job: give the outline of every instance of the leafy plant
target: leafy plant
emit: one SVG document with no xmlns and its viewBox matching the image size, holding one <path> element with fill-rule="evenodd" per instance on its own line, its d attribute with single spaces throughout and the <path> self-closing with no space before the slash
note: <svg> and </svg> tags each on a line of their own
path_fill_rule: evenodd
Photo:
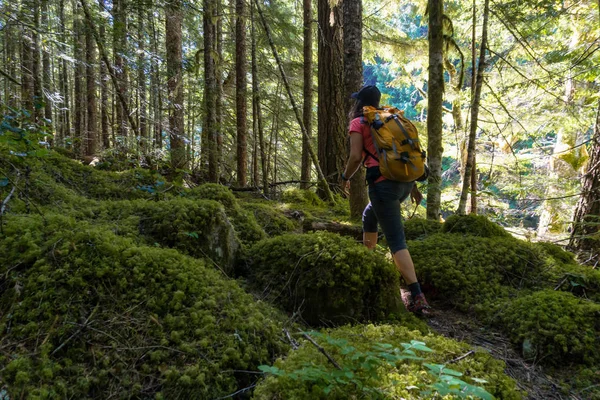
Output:
<svg viewBox="0 0 600 400">
<path fill-rule="evenodd" d="M 407 362 L 421 362 L 426 359 L 417 355 L 417 352 L 433 353 L 433 351 L 424 342 L 412 339 L 409 343 L 402 342 L 400 348 L 388 343 L 374 343 L 369 351 L 362 351 L 351 345 L 346 339 L 333 337 L 313 331 L 303 334 L 318 338 L 336 349 L 338 354 L 342 355 L 344 363 L 336 364 L 336 369 L 331 369 L 322 364 L 315 364 L 311 362 L 304 362 L 300 368 L 288 372 L 275 366 L 261 365 L 258 369 L 267 374 L 314 384 L 322 389 L 323 394 L 327 395 L 338 392 L 344 393 L 349 386 L 353 392 L 362 392 L 370 398 L 385 398 L 388 394 L 388 388 L 378 385 L 385 379 L 384 374 L 388 373 L 386 366 L 395 369 L 399 364 Z M 449 368 L 442 364 L 434 364 L 422 363 L 428 372 L 436 377 L 436 381 L 420 391 L 422 395 L 430 396 L 437 392 L 443 396 L 454 395 L 463 398 L 470 398 L 493 399 L 493 396 L 482 387 L 468 383 L 458 378 L 464 375 L 460 372 Z M 477 383 L 487 383 L 487 380 L 472 378 Z M 420 389 L 416 386 L 409 386 L 410 390 Z"/>
</svg>

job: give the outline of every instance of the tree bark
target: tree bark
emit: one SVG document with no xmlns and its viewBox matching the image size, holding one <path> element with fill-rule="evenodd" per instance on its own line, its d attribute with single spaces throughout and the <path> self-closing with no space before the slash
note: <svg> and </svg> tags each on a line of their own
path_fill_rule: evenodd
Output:
<svg viewBox="0 0 600 400">
<path fill-rule="evenodd" d="M 127 15 L 126 0 L 114 0 L 113 5 L 113 43 L 114 65 L 114 72 L 117 82 L 118 87 L 115 87 L 115 92 L 120 92 L 127 101 L 128 97 L 127 66 L 125 55 L 126 51 Z M 116 103 L 116 116 L 115 121 L 117 128 L 117 133 L 120 138 L 122 146 L 127 147 L 127 122 L 128 116 L 121 101 Z"/>
<path fill-rule="evenodd" d="M 294 98 L 285 72 L 277 51 L 273 42 L 269 27 L 259 5 L 258 0 L 254 0 L 256 6 L 259 13 L 262 24 L 266 34 L 274 57 L 276 61 L 293 110 L 301 130 L 304 137 L 308 137 L 308 134 L 305 128 L 299 111 Z M 329 202 L 334 203 L 334 199 L 333 194 L 328 186 L 326 178 L 319 164 L 317 156 L 311 146 L 308 146 L 309 153 L 317 171 L 320 185 L 321 185 L 325 193 L 325 197 Z M 274 165 L 275 177 L 272 181 L 276 181 L 276 168 L 277 164 L 275 160 Z M 275 154 L 277 154 L 277 145 L 275 149 Z"/>
<path fill-rule="evenodd" d="M 21 107 L 26 110 L 33 111 L 33 66 L 32 55 L 33 40 L 32 31 L 30 27 L 24 25 L 20 27 L 21 43 Z M 31 21 L 31 17 L 27 13 L 31 11 L 27 4 L 25 2 L 20 19 L 24 21 Z"/>
<path fill-rule="evenodd" d="M 80 56 L 85 53 L 85 45 L 84 26 L 81 14 L 81 7 L 76 3 L 74 10 L 74 19 L 73 26 L 74 36 L 73 57 L 76 63 L 74 77 L 74 131 L 72 139 L 74 153 L 79 156 L 83 155 L 85 150 L 85 132 L 86 128 L 85 119 L 86 108 L 85 103 L 85 83 L 84 85 L 85 71 L 84 61 Z"/>
<path fill-rule="evenodd" d="M 470 131 L 467 152 L 467 161 L 464 172 L 463 181 L 463 185 L 457 213 L 463 215 L 465 214 L 467 199 L 471 182 L 472 169 L 474 168 L 475 145 L 478 121 L 479 103 L 481 94 L 483 79 L 483 72 L 486 66 L 485 54 L 487 47 L 487 28 L 489 12 L 489 0 L 486 0 L 484 6 L 484 14 L 479 62 L 477 73 L 475 92 L 472 104 L 471 111 Z"/>
<path fill-rule="evenodd" d="M 138 74 L 139 124 L 139 140 L 141 143 L 142 154 L 147 154 L 149 147 L 149 141 L 147 129 L 147 117 L 148 119 L 147 109 L 146 90 L 147 92 L 145 45 L 146 38 L 145 25 L 146 6 L 143 1 L 138 4 Z"/>
<path fill-rule="evenodd" d="M 167 60 L 167 80 L 169 108 L 169 133 L 170 143 L 171 165 L 173 169 L 181 169 L 186 168 L 187 161 L 186 152 L 186 148 L 184 140 L 184 99 L 182 61 L 182 23 L 183 19 L 182 0 L 171 0 L 166 4 L 165 11 L 165 37 Z"/>
<path fill-rule="evenodd" d="M 35 121 L 39 123 L 43 117 L 44 109 L 41 105 L 45 102 L 42 87 L 41 54 L 40 53 L 40 38 L 38 33 L 40 25 L 40 7 L 39 0 L 33 0 L 33 15 L 34 29 L 32 29 L 32 70 L 33 84 L 34 108 L 33 112 Z"/>
<path fill-rule="evenodd" d="M 97 116 L 96 83 L 96 50 L 92 32 L 89 26 L 85 30 L 86 52 L 86 68 L 87 116 L 86 125 L 85 144 L 83 149 L 84 155 L 88 156 L 95 155 L 97 148 Z"/>
<path fill-rule="evenodd" d="M 428 0 L 429 18 L 429 31 L 428 35 L 429 45 L 429 68 L 427 122 L 428 138 L 428 165 L 430 170 L 427 193 L 427 218 L 438 220 L 441 207 L 441 181 L 443 148 L 442 141 L 443 136 L 442 117 L 442 109 L 444 88 L 443 53 L 443 0 Z"/>
<path fill-rule="evenodd" d="M 44 97 L 46 97 L 44 105 L 44 118 L 48 121 L 53 121 L 52 100 L 46 95 L 53 92 L 51 75 L 50 52 L 50 45 L 46 44 L 41 50 L 42 51 L 43 89 Z M 44 29 L 50 29 L 48 17 L 49 11 L 48 4 L 48 0 L 42 0 L 41 5 L 41 24 Z"/>
<path fill-rule="evenodd" d="M 215 102 L 216 117 L 215 142 L 211 144 L 213 153 L 211 160 L 213 164 L 213 181 L 218 182 L 220 178 L 220 169 L 222 154 L 222 147 L 224 131 L 223 116 L 224 112 L 223 105 L 223 100 L 225 96 L 223 85 L 223 25 L 224 13 L 223 0 L 217 0 L 217 11 L 218 17 L 216 25 L 216 49 L 217 59 L 215 64 L 216 80 L 217 94 Z"/>
<path fill-rule="evenodd" d="M 260 93 L 258 83 L 259 79 L 258 72 L 256 50 L 256 33 L 254 19 L 254 7 L 251 3 L 251 30 L 252 42 L 251 47 L 252 69 L 252 81 L 253 103 L 253 109 L 255 112 L 255 128 L 258 134 L 258 147 L 260 151 L 260 160 L 262 176 L 262 187 L 263 193 L 266 197 L 268 194 L 268 176 L 265 151 L 264 138 L 264 133 L 262 115 L 260 100 Z M 258 180 L 255 184 L 258 185 Z"/>
<path fill-rule="evenodd" d="M 247 72 L 246 37 L 246 14 L 245 0 L 236 0 L 236 54 L 235 58 L 236 62 L 236 113 L 237 135 L 237 183 L 240 188 L 246 186 L 247 180 L 247 135 L 248 131 L 247 124 L 247 109 L 246 105 L 247 87 L 247 80 L 246 76 Z"/>
<path fill-rule="evenodd" d="M 346 115 L 346 103 L 344 99 L 343 59 L 344 55 L 343 26 L 343 0 L 332 2 L 328 0 L 318 0 L 318 9 L 319 38 L 318 47 L 318 149 L 319 163 L 328 183 L 330 190 L 336 188 L 339 183 L 346 159 L 347 150 Z M 323 187 L 319 191 L 323 196 Z"/>
<path fill-rule="evenodd" d="M 101 101 L 100 109 L 101 119 L 101 129 L 102 145 L 105 150 L 110 148 L 109 122 L 108 113 L 108 85 L 109 77 L 106 65 L 102 62 L 100 63 Z M 105 26 L 101 23 L 99 30 L 100 40 L 105 42 L 106 38 Z M 105 0 L 99 0 L 99 8 L 101 12 L 105 7 Z"/>
<path fill-rule="evenodd" d="M 591 251 L 593 256 L 600 254 L 600 101 L 599 99 L 597 113 L 591 145 L 590 157 L 588 163 L 588 167 L 582 179 L 582 194 L 576 206 L 575 210 L 573 227 L 569 243 L 569 247 L 582 251 Z M 599 14 L 599 26 L 600 24 L 600 0 L 598 0 Z"/>
<path fill-rule="evenodd" d="M 343 5 L 344 59 L 344 87 L 345 111 L 348 112 L 356 101 L 350 97 L 352 93 L 358 91 L 362 85 L 363 79 L 362 54 L 362 0 L 355 0 L 353 1 L 344 1 Z M 351 180 L 349 201 L 351 218 L 360 218 L 368 202 L 368 197 L 365 182 L 365 170 L 360 167 Z"/>
<path fill-rule="evenodd" d="M 302 137 L 301 181 L 303 182 L 300 186 L 301 189 L 307 189 L 308 185 L 306 182 L 310 181 L 311 169 L 310 155 L 308 149 L 309 141 L 312 136 L 313 92 L 312 82 L 313 70 L 313 60 L 312 47 L 313 43 L 312 18 L 312 0 L 303 0 L 303 35 L 304 39 L 303 46 L 303 75 L 304 79 L 303 88 L 303 121 L 308 137 Z"/>
<path fill-rule="evenodd" d="M 476 0 L 473 0 L 473 14 L 472 51 L 472 83 L 471 94 L 472 100 L 474 96 L 476 84 L 476 76 L 474 72 L 474 67 L 476 64 L 476 49 L 475 45 L 476 37 Z M 471 207 L 470 214 L 477 214 L 477 171 L 476 152 L 474 152 L 473 157 L 473 165 L 471 175 Z"/>
<path fill-rule="evenodd" d="M 208 177 L 210 182 L 218 182 L 219 177 L 216 153 L 217 143 L 217 125 L 216 102 L 217 90 L 216 67 L 212 49 L 215 49 L 215 34 L 216 30 L 213 18 L 215 14 L 215 4 L 214 0 L 204 0 L 204 17 L 203 21 L 204 33 L 204 71 L 205 91 L 204 95 L 205 103 L 205 120 L 203 130 L 206 136 L 202 146 L 202 152 L 208 156 Z"/>
<path fill-rule="evenodd" d="M 59 85 L 63 100 L 61 107 L 62 109 L 60 113 L 61 118 L 60 131 L 59 129 L 60 134 L 57 140 L 59 145 L 64 145 L 64 139 L 72 134 L 71 133 L 70 90 L 68 76 L 67 61 L 63 58 L 60 64 L 60 81 Z M 66 20 L 64 13 L 64 4 L 65 0 L 60 0 L 59 5 L 59 15 L 61 39 L 63 43 L 62 50 L 66 55 L 67 52 L 67 37 L 65 33 Z"/>
</svg>

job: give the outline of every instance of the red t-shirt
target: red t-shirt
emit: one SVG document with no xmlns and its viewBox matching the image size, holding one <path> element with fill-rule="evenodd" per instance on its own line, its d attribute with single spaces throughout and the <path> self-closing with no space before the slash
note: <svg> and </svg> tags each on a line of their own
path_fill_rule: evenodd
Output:
<svg viewBox="0 0 600 400">
<path fill-rule="evenodd" d="M 357 132 L 361 134 L 363 138 L 363 147 L 373 156 L 377 157 L 377 153 L 374 145 L 370 131 L 370 128 L 367 122 L 361 122 L 362 118 L 358 117 L 353 119 L 350 123 L 349 130 L 349 134 L 353 132 Z M 379 166 L 378 160 L 370 156 L 363 150 L 363 157 L 365 166 L 367 167 Z"/>
</svg>

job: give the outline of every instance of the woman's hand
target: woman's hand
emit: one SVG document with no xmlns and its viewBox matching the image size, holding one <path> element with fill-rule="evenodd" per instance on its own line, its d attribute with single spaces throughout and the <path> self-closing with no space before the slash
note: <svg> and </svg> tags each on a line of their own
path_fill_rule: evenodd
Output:
<svg viewBox="0 0 600 400">
<path fill-rule="evenodd" d="M 423 199 L 423 195 L 422 194 L 419 190 L 416 184 L 415 183 L 412 189 L 410 195 L 412 203 L 420 204 L 421 203 Z"/>
</svg>

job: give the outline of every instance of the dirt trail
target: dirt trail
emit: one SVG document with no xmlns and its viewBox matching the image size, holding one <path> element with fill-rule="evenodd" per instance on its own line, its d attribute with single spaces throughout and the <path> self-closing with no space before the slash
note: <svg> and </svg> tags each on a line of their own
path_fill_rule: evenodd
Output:
<svg viewBox="0 0 600 400">
<path fill-rule="evenodd" d="M 438 308 L 434 306 L 434 312 L 425 320 L 433 331 L 446 337 L 472 344 L 475 349 L 482 349 L 490 353 L 493 357 L 502 360 L 506 363 L 506 373 L 513 378 L 521 389 L 528 393 L 527 400 L 585 400 L 574 393 L 565 394 L 561 392 L 559 385 L 537 365 L 526 362 L 514 348 L 508 339 L 501 333 L 483 325 L 471 317 L 452 309 L 448 310 Z"/>
</svg>

